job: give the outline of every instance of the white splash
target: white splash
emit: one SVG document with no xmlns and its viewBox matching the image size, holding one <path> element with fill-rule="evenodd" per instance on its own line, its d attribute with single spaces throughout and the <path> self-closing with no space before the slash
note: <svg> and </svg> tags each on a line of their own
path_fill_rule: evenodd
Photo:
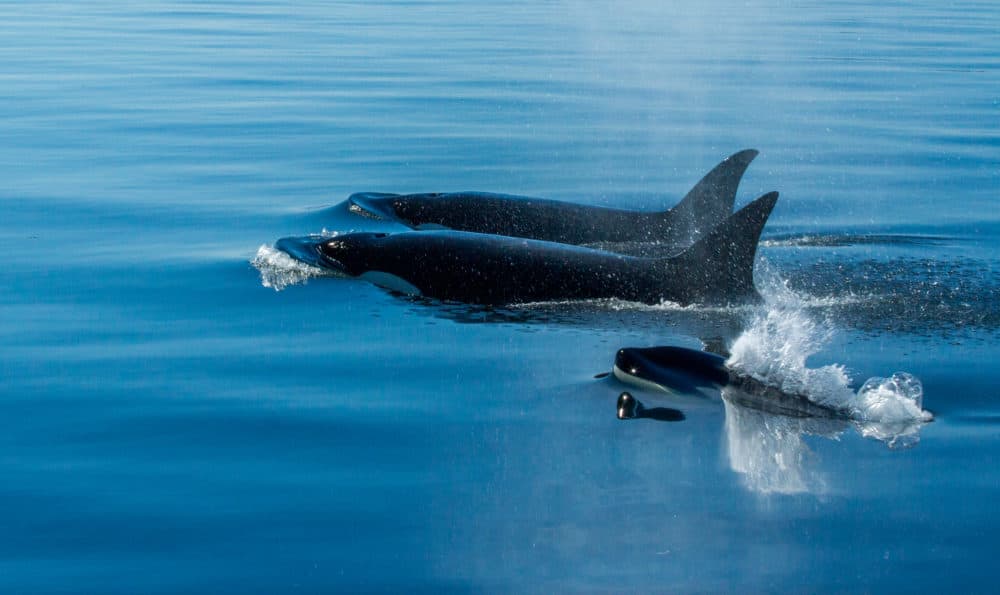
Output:
<svg viewBox="0 0 1000 595">
<path fill-rule="evenodd" d="M 858 391 L 855 405 L 858 412 L 864 421 L 874 421 L 891 423 L 918 420 L 926 421 L 931 418 L 930 414 L 922 409 L 923 388 L 919 379 L 907 372 L 897 372 L 889 378 L 873 377 L 868 379 Z"/>
<path fill-rule="evenodd" d="M 858 428 L 862 435 L 880 440 L 895 448 L 912 446 L 919 441 L 919 429 L 923 422 L 931 421 L 933 417 L 931 413 L 922 409 L 923 388 L 919 379 L 905 372 L 897 372 L 889 378 L 873 377 L 868 379 L 859 390 L 855 399 L 854 410 Z"/>
<path fill-rule="evenodd" d="M 851 379 L 843 365 L 835 364 L 812 368 L 807 365 L 808 358 L 822 349 L 830 340 L 834 330 L 828 322 L 818 321 L 807 312 L 805 303 L 783 284 L 766 283 L 766 305 L 752 317 L 746 329 L 733 343 L 727 367 L 788 393 L 804 395 L 815 403 L 843 412 L 852 420 L 863 435 L 881 440 L 893 447 L 915 444 L 920 425 L 932 419 L 932 414 L 922 409 L 923 390 L 919 378 L 901 371 L 888 378 L 871 378 L 856 392 L 850 388 Z"/>
<path fill-rule="evenodd" d="M 807 359 L 818 351 L 829 339 L 832 333 L 828 326 L 819 324 L 803 310 L 770 306 L 753 318 L 747 328 L 730 347 L 731 357 L 726 361 L 729 368 L 788 393 L 806 395 L 817 404 L 842 410 L 855 394 L 849 387 L 850 379 L 844 367 L 836 364 L 815 368 L 807 367 Z"/>
<path fill-rule="evenodd" d="M 267 245 L 262 245 L 250 262 L 260 272 L 262 285 L 280 291 L 291 285 L 307 282 L 308 278 L 331 275 L 323 269 L 302 262 L 279 250 Z"/>
</svg>

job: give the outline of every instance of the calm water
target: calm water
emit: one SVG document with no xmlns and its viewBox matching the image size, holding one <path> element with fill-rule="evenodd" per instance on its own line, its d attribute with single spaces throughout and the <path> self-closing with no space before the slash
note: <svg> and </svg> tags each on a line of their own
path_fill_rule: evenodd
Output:
<svg viewBox="0 0 1000 595">
<path fill-rule="evenodd" d="M 1000 10 L 994 2 L 839 3 L 647 2 L 261 2 L 0 2 L 0 375 L 0 588 L 3 592 L 660 591 L 992 591 L 999 516 L 1000 392 L 996 378 L 1000 333 Z M 718 402 L 640 394 L 646 404 L 682 409 L 684 422 L 618 421 L 613 412 L 620 385 L 592 377 L 609 369 L 617 347 L 735 339 L 751 313 L 613 304 L 556 305 L 496 312 L 404 300 L 362 282 L 318 277 L 274 292 L 249 261 L 280 236 L 370 226 L 331 207 L 354 191 L 490 190 L 637 208 L 666 208 L 722 157 L 747 146 L 762 150 L 741 185 L 739 204 L 775 188 L 783 195 L 765 233 L 761 284 L 772 298 L 792 293 L 798 316 L 830 326 L 832 337 L 809 335 L 810 365 L 843 364 L 856 383 L 903 369 L 923 379 L 925 406 L 937 415 L 904 448 L 863 434 L 859 426 L 794 420 Z"/>
</svg>

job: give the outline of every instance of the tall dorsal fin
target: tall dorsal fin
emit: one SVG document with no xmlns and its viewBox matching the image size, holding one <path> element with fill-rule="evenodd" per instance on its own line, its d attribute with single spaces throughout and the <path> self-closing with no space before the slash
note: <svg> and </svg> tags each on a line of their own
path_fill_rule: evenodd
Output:
<svg viewBox="0 0 1000 595">
<path fill-rule="evenodd" d="M 665 267 L 661 272 L 675 284 L 683 280 L 680 298 L 686 303 L 699 302 L 728 303 L 739 302 L 757 296 L 753 281 L 753 268 L 759 239 L 765 224 L 777 201 L 778 192 L 770 192 L 760 197 L 729 217 L 721 224 L 678 255 L 661 259 Z"/>
<path fill-rule="evenodd" d="M 756 149 L 746 149 L 733 154 L 721 162 L 701 179 L 675 207 L 663 214 L 671 220 L 671 227 L 679 234 L 686 234 L 690 242 L 694 242 L 726 219 L 732 213 L 738 187 L 742 177 L 752 160 L 759 154 Z"/>
</svg>

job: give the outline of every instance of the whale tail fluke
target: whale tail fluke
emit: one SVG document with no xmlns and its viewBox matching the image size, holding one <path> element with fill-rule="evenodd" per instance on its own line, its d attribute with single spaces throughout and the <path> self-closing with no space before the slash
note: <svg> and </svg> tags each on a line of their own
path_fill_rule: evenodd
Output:
<svg viewBox="0 0 1000 595">
<path fill-rule="evenodd" d="M 770 192 L 758 198 L 728 218 L 706 235 L 678 255 L 663 259 L 664 269 L 659 272 L 676 285 L 676 279 L 685 279 L 684 289 L 680 298 L 686 303 L 735 303 L 760 298 L 753 283 L 753 268 L 760 235 L 777 201 L 778 192 Z"/>
<path fill-rule="evenodd" d="M 733 154 L 721 162 L 701 179 L 675 207 L 662 214 L 669 222 L 670 228 L 692 243 L 721 223 L 732 213 L 739 184 L 746 170 L 758 153 L 756 149 L 746 149 Z"/>
</svg>

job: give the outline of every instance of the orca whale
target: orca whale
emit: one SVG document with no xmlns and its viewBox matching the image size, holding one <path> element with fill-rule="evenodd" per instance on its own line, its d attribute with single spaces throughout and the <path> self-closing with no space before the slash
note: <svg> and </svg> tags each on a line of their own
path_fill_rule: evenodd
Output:
<svg viewBox="0 0 1000 595">
<path fill-rule="evenodd" d="M 460 231 L 409 231 L 397 233 L 355 233 L 327 238 L 282 238 L 275 247 L 305 262 L 353 277 L 365 279 L 394 291 L 449 301 L 494 305 L 561 300 L 615 298 L 652 304 L 663 302 L 724 304 L 759 300 L 753 281 L 754 260 L 760 235 L 779 195 L 775 191 L 756 199 L 678 255 L 661 258 L 638 257 L 553 242 Z"/>
<path fill-rule="evenodd" d="M 849 412 L 814 403 L 806 395 L 786 392 L 747 375 L 737 373 L 725 365 L 725 358 L 712 353 L 674 346 L 661 346 L 645 348 L 622 348 L 616 353 L 612 374 L 621 381 L 642 388 L 673 393 L 694 394 L 707 390 L 720 390 L 728 401 L 763 411 L 795 417 L 849 417 Z M 623 418 L 619 402 L 619 418 Z"/>
<path fill-rule="evenodd" d="M 660 212 L 646 212 L 599 207 L 539 198 L 482 192 L 426 193 L 404 195 L 372 192 L 356 193 L 348 198 L 348 211 L 372 218 L 396 221 L 414 229 L 448 229 L 526 238 L 576 245 L 643 241 L 660 243 L 670 248 L 684 248 L 726 219 L 732 212 L 739 182 L 758 151 L 750 149 L 735 153 L 716 166 L 673 208 Z"/>
</svg>

